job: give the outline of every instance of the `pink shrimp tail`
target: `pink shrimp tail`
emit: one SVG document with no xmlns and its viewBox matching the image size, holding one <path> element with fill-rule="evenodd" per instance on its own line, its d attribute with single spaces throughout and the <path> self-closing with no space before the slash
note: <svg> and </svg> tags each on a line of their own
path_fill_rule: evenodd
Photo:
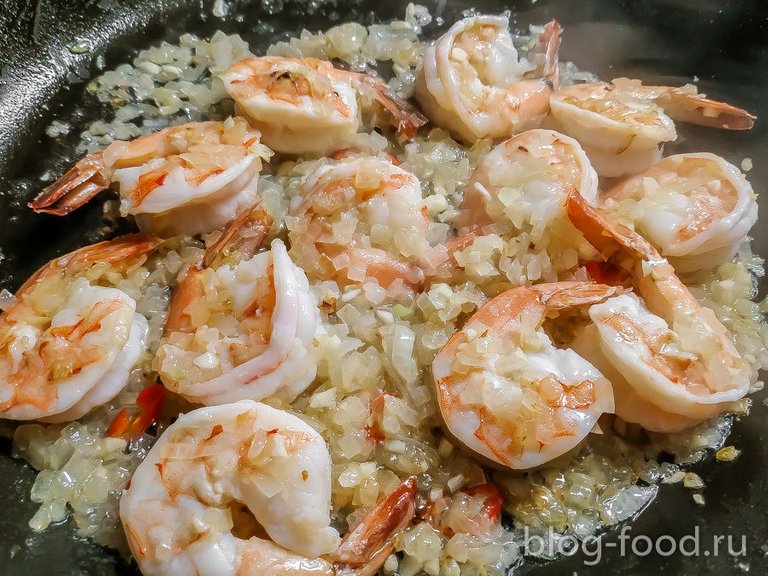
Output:
<svg viewBox="0 0 768 576">
<path fill-rule="evenodd" d="M 607 259 L 616 253 L 622 252 L 640 260 L 658 260 L 662 258 L 647 240 L 635 232 L 617 223 L 611 222 L 590 205 L 586 201 L 576 190 L 568 195 L 566 202 L 566 212 L 570 220 L 577 229 L 583 233 L 587 241 L 591 244 Z"/>
<path fill-rule="evenodd" d="M 741 108 L 722 102 L 707 98 L 705 94 L 699 93 L 697 87 L 690 84 L 680 87 L 643 85 L 641 81 L 627 78 L 617 78 L 612 81 L 613 86 L 625 91 L 642 100 L 653 100 L 656 104 L 660 105 L 669 116 L 678 121 L 729 130 L 750 130 L 754 125 L 756 116 Z"/>
<path fill-rule="evenodd" d="M 57 260 L 65 265 L 69 273 L 75 273 L 96 263 L 108 263 L 115 267 L 132 263 L 136 260 L 144 258 L 163 243 L 162 239 L 142 233 L 135 233 L 122 236 L 106 241 L 84 247 Z"/>
<path fill-rule="evenodd" d="M 552 85 L 553 89 L 557 89 L 559 82 L 559 51 L 561 43 L 562 28 L 558 21 L 554 19 L 545 25 L 544 29 L 537 39 L 537 43 L 533 50 L 535 53 L 543 56 L 543 77 L 549 81 Z"/>
<path fill-rule="evenodd" d="M 370 511 L 356 527 L 349 532 L 335 554 L 336 563 L 345 567 L 336 574 L 353 576 L 371 576 L 377 572 L 394 549 L 394 538 L 411 523 L 415 513 L 415 499 L 417 490 L 416 477 L 409 477 Z"/>
<path fill-rule="evenodd" d="M 428 123 L 428 119 L 412 105 L 398 96 L 383 82 L 374 80 L 372 83 L 377 95 L 377 102 L 385 109 L 392 119 L 392 124 L 396 127 L 398 134 L 403 136 L 408 140 L 412 140 L 415 136 L 419 128 Z"/>
<path fill-rule="evenodd" d="M 559 87 L 559 59 L 560 37 L 563 29 L 555 19 L 547 24 L 537 40 L 529 55 L 537 65 L 536 70 L 527 75 L 527 79 L 512 85 L 509 90 L 509 106 L 512 110 L 516 110 L 520 118 L 526 119 L 516 126 L 514 132 L 519 132 L 533 124 L 538 124 L 549 112 L 550 107 L 549 102 L 551 94 Z"/>
<path fill-rule="evenodd" d="M 240 247 L 253 254 L 262 245 L 268 234 L 273 223 L 273 218 L 262 206 L 262 199 L 258 198 L 252 205 L 241 212 L 225 229 L 215 243 L 206 249 L 203 259 L 203 267 L 210 267 L 216 258 L 228 250 L 232 250 Z"/>
<path fill-rule="evenodd" d="M 700 96 L 692 96 L 676 88 L 670 91 L 668 97 L 662 97 L 660 102 L 669 115 L 675 119 L 683 122 L 729 130 L 736 130 L 740 131 L 752 129 L 757 117 L 743 109 L 726 103 L 713 100 Z"/>
<path fill-rule="evenodd" d="M 610 298 L 626 292 L 622 286 L 611 286 L 589 281 L 568 281 L 534 286 L 530 289 L 539 294 L 540 301 L 544 304 L 545 308 L 550 311 L 565 310 L 583 306 L 588 306 L 600 303 Z"/>
<path fill-rule="evenodd" d="M 96 152 L 85 157 L 53 184 L 44 189 L 33 201 L 28 204 L 35 212 L 63 216 L 82 206 L 108 187 L 109 183 L 104 174 L 105 170 L 102 152 Z"/>
<path fill-rule="evenodd" d="M 22 294 L 57 269 L 65 269 L 68 274 L 76 274 L 97 263 L 107 263 L 117 268 L 142 260 L 162 244 L 161 239 L 141 233 L 136 233 L 118 237 L 114 239 L 86 246 L 58 258 L 53 259 L 32 275 L 18 290 L 16 294 Z"/>
</svg>

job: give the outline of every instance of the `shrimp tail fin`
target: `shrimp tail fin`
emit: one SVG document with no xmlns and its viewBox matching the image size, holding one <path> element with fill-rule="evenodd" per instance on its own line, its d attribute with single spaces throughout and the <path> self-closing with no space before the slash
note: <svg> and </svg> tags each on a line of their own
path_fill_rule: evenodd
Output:
<svg viewBox="0 0 768 576">
<path fill-rule="evenodd" d="M 79 162 L 58 180 L 43 190 L 33 201 L 28 204 L 35 212 L 63 216 L 82 206 L 109 186 L 104 175 L 104 166 L 102 152 L 97 152 L 88 156 Z"/>
<path fill-rule="evenodd" d="M 374 80 L 373 85 L 376 95 L 376 100 L 391 117 L 393 126 L 395 126 L 399 134 L 410 140 L 414 138 L 419 128 L 428 123 L 428 119 L 412 105 L 400 97 L 383 82 Z"/>
<path fill-rule="evenodd" d="M 539 35 L 531 52 L 539 65 L 537 70 L 540 70 L 540 75 L 547 80 L 553 89 L 557 89 L 559 82 L 559 51 L 561 43 L 562 28 L 558 21 L 554 19 L 545 25 L 544 29 Z"/>
<path fill-rule="evenodd" d="M 336 563 L 345 566 L 336 574 L 348 576 L 371 576 L 375 574 L 394 549 L 394 538 L 411 523 L 415 513 L 416 477 L 409 477 L 370 511 L 356 527 L 349 532 L 335 554 Z"/>
<path fill-rule="evenodd" d="M 196 266 L 192 266 L 187 271 L 185 276 L 179 279 L 174 289 L 169 303 L 167 319 L 164 325 L 163 335 L 168 336 L 174 332 L 189 332 L 192 328 L 190 314 L 187 313 L 187 307 L 194 302 L 205 298 L 205 291 L 199 277 L 202 271 Z"/>
<path fill-rule="evenodd" d="M 730 130 L 750 130 L 754 125 L 756 116 L 741 108 L 722 102 L 707 98 L 705 94 L 699 93 L 697 86 L 690 84 L 680 87 L 642 85 L 642 81 L 625 78 L 617 78 L 612 80 L 613 85 L 641 100 L 651 100 L 663 108 L 666 113 L 675 120 L 705 126 Z"/>
<path fill-rule="evenodd" d="M 268 235 L 273 223 L 273 218 L 263 206 L 262 198 L 258 198 L 252 205 L 241 212 L 224 230 L 219 238 L 210 246 L 206 249 L 202 263 L 205 268 L 210 267 L 218 256 L 237 249 L 252 255 L 261 246 Z"/>
<path fill-rule="evenodd" d="M 59 260 L 65 263 L 68 272 L 73 273 L 91 266 L 97 263 L 108 263 L 114 267 L 122 265 L 129 265 L 137 261 L 143 262 L 146 256 L 160 246 L 164 242 L 159 238 L 142 233 L 135 233 L 122 236 L 82 248 L 63 257 Z"/>
<path fill-rule="evenodd" d="M 590 205 L 586 201 L 577 191 L 572 191 L 568 196 L 566 202 L 566 212 L 570 221 L 585 237 L 587 241 L 607 259 L 618 253 L 642 260 L 657 260 L 662 258 L 649 242 L 637 233 L 617 223 L 611 222 Z"/>
<path fill-rule="evenodd" d="M 571 309 L 576 307 L 587 306 L 601 303 L 610 298 L 628 292 L 621 286 L 611 286 L 594 282 L 573 281 L 539 285 L 533 289 L 538 288 L 541 294 L 541 298 L 547 309 L 551 311 Z"/>
<path fill-rule="evenodd" d="M 732 105 L 707 98 L 702 95 L 684 88 L 673 88 L 667 92 L 657 101 L 672 118 L 683 122 L 729 130 L 750 130 L 754 125 L 756 117 L 747 111 Z"/>
<path fill-rule="evenodd" d="M 83 247 L 58 258 L 53 259 L 27 279 L 25 283 L 18 289 L 17 294 L 21 294 L 43 279 L 53 270 L 63 268 L 70 274 L 76 274 L 98 263 L 108 263 L 117 269 L 135 263 L 142 263 L 146 256 L 162 244 L 163 240 L 141 233 L 136 233 L 118 237 L 114 239 Z"/>
</svg>

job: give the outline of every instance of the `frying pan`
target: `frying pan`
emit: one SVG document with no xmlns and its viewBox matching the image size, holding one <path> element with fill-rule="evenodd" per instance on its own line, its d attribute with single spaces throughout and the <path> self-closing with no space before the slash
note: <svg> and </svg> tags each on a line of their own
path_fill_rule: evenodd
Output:
<svg viewBox="0 0 768 576">
<path fill-rule="evenodd" d="M 97 201 L 63 219 L 34 215 L 24 204 L 44 185 L 39 178 L 47 171 L 57 175 L 72 163 L 77 130 L 57 143 L 45 135 L 44 128 L 54 118 L 73 111 L 83 123 L 103 115 L 105 111 L 85 95 L 86 79 L 131 59 L 137 50 L 164 39 L 174 41 L 186 30 L 205 37 L 218 28 L 243 35 L 257 53 L 282 34 L 327 28 L 335 22 L 353 20 L 366 23 L 403 16 L 406 0 L 330 0 L 322 5 L 314 0 L 223 1 L 229 12 L 226 18 L 213 17 L 211 0 L 0 0 L 0 286 L 13 290 L 44 261 L 78 246 L 99 240 L 100 208 Z M 606 78 L 629 76 L 660 84 L 683 84 L 697 78 L 702 91 L 755 112 L 760 119 L 750 133 L 730 133 L 694 127 L 681 127 L 682 141 L 667 148 L 668 153 L 708 150 L 722 155 L 738 165 L 745 156 L 754 159 L 755 167 L 748 175 L 758 193 L 768 187 L 768 14 L 762 1 L 656 0 L 527 0 L 522 2 L 490 0 L 421 0 L 445 23 L 431 25 L 427 31 L 434 36 L 472 5 L 486 13 L 512 9 L 514 26 L 523 31 L 529 23 L 542 23 L 556 16 L 565 27 L 562 56 Z M 768 574 L 768 547 L 763 539 L 768 532 L 768 442 L 766 394 L 756 394 L 751 415 L 736 424 L 729 442 L 744 451 L 733 463 L 714 463 L 712 458 L 694 468 L 706 481 L 706 506 L 697 506 L 681 485 L 663 486 L 656 500 L 631 526 L 631 536 L 682 538 L 698 527 L 703 548 L 698 556 L 619 554 L 619 527 L 609 530 L 600 564 L 587 566 L 588 557 L 579 554 L 542 565 L 527 561 L 515 574 L 694 574 Z M 28 495 L 35 474 L 24 462 L 10 458 L 10 442 L 0 440 L 0 575 L 137 574 L 135 568 L 109 551 L 75 536 L 66 522 L 37 535 L 26 526 L 35 508 Z M 737 553 L 744 537 L 746 555 L 703 555 L 707 544 L 717 535 L 732 536 Z M 761 222 L 753 229 L 756 251 L 768 257 L 768 232 Z M 268 34 L 256 23 L 266 23 L 276 31 Z M 761 212 L 768 209 L 761 195 Z"/>
</svg>

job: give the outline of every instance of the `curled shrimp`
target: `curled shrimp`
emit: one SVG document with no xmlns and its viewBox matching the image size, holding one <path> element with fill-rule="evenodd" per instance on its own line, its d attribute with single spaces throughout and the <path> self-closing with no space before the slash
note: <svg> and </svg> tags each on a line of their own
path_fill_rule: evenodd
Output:
<svg viewBox="0 0 768 576">
<path fill-rule="evenodd" d="M 529 55 L 534 62 L 518 61 L 518 54 L 508 29 L 509 23 L 507 16 L 473 16 L 459 21 L 425 51 L 423 69 L 416 82 L 416 97 L 423 110 L 434 123 L 448 130 L 457 138 L 469 143 L 485 137 L 498 138 L 506 137 L 539 123 L 549 112 L 549 99 L 553 88 L 558 82 L 558 56 L 561 30 L 559 24 L 554 20 L 547 24 Z"/>
<path fill-rule="evenodd" d="M 697 153 L 669 156 L 652 166 L 648 171 L 616 186 L 604 196 L 604 206 L 615 219 L 634 228 L 648 239 L 664 256 L 669 257 L 677 272 L 688 272 L 714 266 L 732 257 L 757 220 L 758 208 L 755 195 L 749 182 L 736 166 L 713 154 Z"/>
<path fill-rule="evenodd" d="M 101 286 L 98 282 L 121 277 L 126 269 L 138 265 L 160 244 L 156 239 L 137 234 L 85 247 L 51 261 L 34 274 L 16 293 L 13 303 L 0 316 L 0 417 L 17 420 L 39 419 L 54 422 L 75 420 L 115 397 L 127 384 L 131 370 L 145 348 L 148 325 L 146 319 L 136 312 L 136 301 L 123 291 L 111 286 Z"/>
<path fill-rule="evenodd" d="M 335 279 L 343 284 L 362 283 L 368 279 L 374 279 L 383 287 L 398 293 L 400 289 L 418 287 L 425 279 L 425 269 L 432 269 L 446 259 L 444 249 L 431 247 L 427 238 L 429 223 L 419 181 L 416 177 L 387 161 L 370 156 L 322 166 L 306 178 L 298 195 L 291 201 L 287 223 L 291 245 L 291 255 L 310 277 L 316 279 Z"/>
<path fill-rule="evenodd" d="M 259 400 L 269 397 L 290 402 L 310 384 L 316 374 L 316 361 L 312 352 L 312 343 L 319 321 L 319 314 L 305 275 L 291 260 L 282 241 L 274 239 L 270 250 L 254 255 L 269 231 L 272 220 L 257 204 L 235 220 L 222 236 L 206 253 L 200 265 L 189 269 L 174 291 L 164 332 L 154 363 L 164 386 L 193 402 L 212 405 L 244 399 Z M 229 257 L 225 250 L 239 246 Z"/>
<path fill-rule="evenodd" d="M 574 139 L 551 130 L 533 129 L 517 135 L 497 145 L 480 162 L 466 189 L 456 225 L 460 230 L 508 221 L 520 228 L 524 219 L 530 220 L 534 230 L 543 231 L 554 218 L 561 217 L 565 220 L 564 205 L 568 193 L 575 189 L 590 203 L 596 202 L 598 193 L 598 178 L 580 145 Z"/>
<path fill-rule="evenodd" d="M 573 137 L 583 145 L 594 167 L 600 175 L 610 177 L 643 172 L 661 157 L 660 145 L 676 139 L 677 133 L 672 119 L 726 129 L 745 130 L 753 126 L 755 117 L 744 110 L 728 104 L 706 99 L 692 84 L 681 87 L 645 86 L 638 80 L 619 78 L 610 83 L 602 82 L 573 85 L 554 92 L 550 98 L 551 113 L 563 132 Z"/>
<path fill-rule="evenodd" d="M 411 522 L 414 512 L 415 480 L 407 480 L 364 517 L 360 525 L 353 528 L 343 542 L 330 523 L 332 469 L 329 451 L 321 435 L 295 415 L 260 403 L 243 401 L 236 403 L 197 409 L 182 416 L 162 434 L 135 472 L 120 501 L 120 516 L 133 554 L 144 576 L 230 575 L 235 576 L 322 575 L 373 575 L 392 550 L 392 538 Z"/>
<path fill-rule="evenodd" d="M 747 394 L 750 384 L 750 369 L 735 348 L 729 333 L 711 310 L 702 306 L 677 277 L 673 268 L 641 235 L 610 221 L 584 202 L 577 194 L 568 197 L 567 212 L 573 223 L 604 256 L 628 274 L 636 294 L 623 294 L 590 307 L 589 315 L 597 329 L 599 349 L 621 379 L 617 385 L 631 391 L 626 397 L 616 393 L 616 414 L 625 420 L 656 431 L 676 431 L 723 412 L 732 402 Z"/>
<path fill-rule="evenodd" d="M 481 307 L 438 353 L 432 365 L 440 411 L 450 433 L 466 447 L 497 465 L 515 469 L 526 469 L 540 465 L 561 455 L 578 445 L 594 427 L 600 414 L 613 412 L 613 395 L 610 384 L 595 367 L 570 349 L 557 349 L 541 327 L 546 317 L 566 310 L 598 303 L 622 292 L 621 288 L 586 282 L 559 282 L 511 289 L 497 296 Z"/>
<path fill-rule="evenodd" d="M 226 90 L 253 125 L 262 131 L 264 142 L 275 151 L 294 154 L 313 153 L 323 155 L 347 147 L 361 126 L 361 108 L 373 102 L 380 104 L 390 116 L 399 133 L 410 139 L 426 120 L 417 111 L 391 93 L 383 81 L 364 74 L 337 69 L 330 62 L 311 58 L 302 59 L 272 56 L 246 58 L 234 63 L 221 74 Z"/>
<path fill-rule="evenodd" d="M 256 188 L 263 161 L 271 156 L 271 152 L 260 142 L 260 134 L 250 129 L 243 118 L 230 118 L 225 121 L 191 123 L 170 127 L 128 142 L 116 141 L 103 150 L 86 156 L 59 180 L 47 188 L 29 204 L 36 211 L 62 216 L 78 208 L 109 187 L 116 185 L 119 190 L 122 215 L 134 215 L 140 230 L 163 236 L 206 233 L 223 227 L 256 199 Z"/>
</svg>

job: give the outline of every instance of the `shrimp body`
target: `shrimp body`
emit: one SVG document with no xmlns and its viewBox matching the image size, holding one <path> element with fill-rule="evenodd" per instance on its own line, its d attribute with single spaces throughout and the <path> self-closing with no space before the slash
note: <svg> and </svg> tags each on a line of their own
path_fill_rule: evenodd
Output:
<svg viewBox="0 0 768 576">
<path fill-rule="evenodd" d="M 641 85 L 640 81 L 621 78 L 610 83 L 602 82 L 574 85 L 555 92 L 550 99 L 551 113 L 564 132 L 578 140 L 584 147 L 594 167 L 601 176 L 613 177 L 643 172 L 661 157 L 660 144 L 677 139 L 677 134 L 672 117 L 683 121 L 731 129 L 750 129 L 755 118 L 744 110 L 704 98 L 691 86 L 679 88 Z"/>
<path fill-rule="evenodd" d="M 651 430 L 668 431 L 687 427 L 721 412 L 732 402 L 744 396 L 750 387 L 750 369 L 736 349 L 727 330 L 711 310 L 702 306 L 677 277 L 672 266 L 639 234 L 609 221 L 575 195 L 570 195 L 567 206 L 569 216 L 590 242 L 608 258 L 628 273 L 637 295 L 625 294 L 591 307 L 588 312 L 597 329 L 601 352 L 623 377 L 633 393 L 644 400 L 643 409 L 635 412 L 632 401 L 617 400 L 617 415 L 630 422 L 635 422 Z"/>
<path fill-rule="evenodd" d="M 148 327 L 146 319 L 136 312 L 136 301 L 120 289 L 96 284 L 96 267 L 108 274 L 118 272 L 119 266 L 129 260 L 137 261 L 158 245 L 155 241 L 139 235 L 135 235 L 86 247 L 50 262 L 25 283 L 16 294 L 14 303 L 0 315 L 0 417 L 18 420 L 38 419 L 54 422 L 74 420 L 115 397 L 126 385 L 132 368 L 145 348 Z"/>
<path fill-rule="evenodd" d="M 390 510 L 375 509 L 369 524 L 381 526 L 378 547 L 365 540 L 365 530 L 352 531 L 355 542 L 342 543 L 338 533 L 330 524 L 332 467 L 328 449 L 322 437 L 299 417 L 251 400 L 236 403 L 197 409 L 182 416 L 162 434 L 135 472 L 120 501 L 120 516 L 132 551 L 144 576 L 206 575 L 315 575 L 356 574 L 355 570 L 344 572 L 343 565 L 321 556 L 337 555 L 351 560 L 350 549 L 378 551 L 385 548 L 391 532 L 399 531 L 412 517 L 414 489 L 410 484 L 384 501 Z"/>
<path fill-rule="evenodd" d="M 260 400 L 268 397 L 290 402 L 314 379 L 317 368 L 311 345 L 319 322 L 319 314 L 305 275 L 290 259 L 283 242 L 274 239 L 270 250 L 232 264 L 190 269 L 175 291 L 169 310 L 169 318 L 155 361 L 155 366 L 165 386 L 193 402 L 214 405 L 243 399 Z"/>
<path fill-rule="evenodd" d="M 564 210 L 565 200 L 570 190 L 576 190 L 590 203 L 596 202 L 598 191 L 597 176 L 581 146 L 574 139 L 551 130 L 533 129 L 517 135 L 499 144 L 487 154 L 479 164 L 465 192 L 460 215 L 456 223 L 460 230 L 508 221 L 520 228 L 523 220 L 529 221 L 535 230 L 543 231 L 555 217 L 566 220 Z"/>
<path fill-rule="evenodd" d="M 578 445 L 593 428 L 602 413 L 613 412 L 613 396 L 610 384 L 595 367 L 571 349 L 557 349 L 540 327 L 546 316 L 566 309 L 598 303 L 621 292 L 620 288 L 585 282 L 562 282 L 515 288 L 504 292 L 481 307 L 438 353 L 432 365 L 440 410 L 449 431 L 468 448 L 497 465 L 515 469 L 526 469 L 540 465 L 559 456 Z"/>
<path fill-rule="evenodd" d="M 431 269 L 445 259 L 445 250 L 431 247 L 426 237 L 429 224 L 419 182 L 415 176 L 384 160 L 366 157 L 322 166 L 306 178 L 298 195 L 291 202 L 287 222 L 294 260 L 314 279 L 335 279 L 345 284 L 363 283 L 366 279 L 375 279 L 383 288 L 415 287 L 425 279 L 424 269 Z"/>
<path fill-rule="evenodd" d="M 422 108 L 434 123 L 448 130 L 457 138 L 469 143 L 485 137 L 500 138 L 509 136 L 541 121 L 549 111 L 549 99 L 553 85 L 557 85 L 557 67 L 560 38 L 560 25 L 555 21 L 548 23 L 530 54 L 534 62 L 519 59 L 508 29 L 509 23 L 507 16 L 473 16 L 459 21 L 425 51 L 423 69 L 417 80 L 416 97 Z"/>
<path fill-rule="evenodd" d="M 263 161 L 272 154 L 260 141 L 260 134 L 250 129 L 242 118 L 230 118 L 226 121 L 192 123 L 170 127 L 128 142 L 116 141 L 102 151 L 89 155 L 33 201 L 30 206 L 38 212 L 64 215 L 79 207 L 112 184 L 119 189 L 122 215 L 134 215 L 138 225 L 144 231 L 164 236 L 205 233 L 221 228 L 256 199 L 256 188 Z"/>
<path fill-rule="evenodd" d="M 296 154 L 312 153 L 324 155 L 346 147 L 361 128 L 361 111 L 371 102 L 378 101 L 392 115 L 398 129 L 412 136 L 423 121 L 419 114 L 391 96 L 382 81 L 362 74 L 337 69 L 330 62 L 311 58 L 302 59 L 271 56 L 247 58 L 234 63 L 221 74 L 226 89 L 250 122 L 262 132 L 264 142 L 277 152 Z"/>
<path fill-rule="evenodd" d="M 738 168 L 716 155 L 705 153 L 676 155 L 665 158 L 640 175 L 620 184 L 606 195 L 605 206 L 616 219 L 632 226 L 647 238 L 664 256 L 668 257 L 678 271 L 686 272 L 714 266 L 732 256 L 757 220 L 758 207 L 752 187 Z"/>
</svg>

